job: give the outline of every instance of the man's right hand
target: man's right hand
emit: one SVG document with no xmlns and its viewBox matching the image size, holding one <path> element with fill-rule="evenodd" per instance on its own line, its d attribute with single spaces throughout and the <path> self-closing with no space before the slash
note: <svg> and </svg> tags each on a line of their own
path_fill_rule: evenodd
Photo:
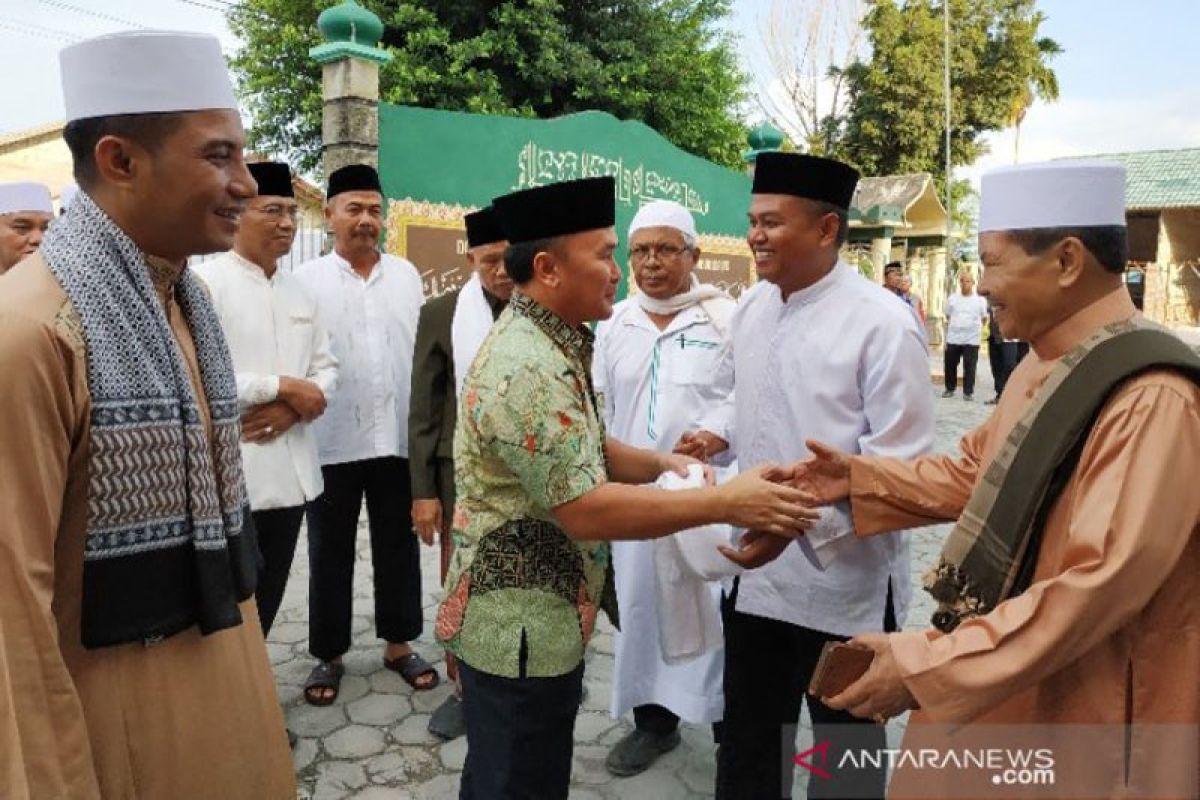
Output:
<svg viewBox="0 0 1200 800">
<path fill-rule="evenodd" d="M 792 486 L 777 481 L 786 473 L 775 465 L 763 465 L 743 473 L 715 490 L 723 494 L 723 520 L 736 526 L 793 538 L 812 527 L 819 518 L 819 513 L 811 508 L 813 501 L 808 495 Z"/>
<path fill-rule="evenodd" d="M 326 397 L 318 385 L 311 381 L 285 376 L 280 376 L 279 381 L 278 398 L 290 405 L 305 422 L 311 422 L 323 414 L 326 407 Z"/>
<path fill-rule="evenodd" d="M 796 463 L 785 469 L 790 472 L 789 483 L 803 491 L 819 504 L 828 505 L 847 500 L 850 495 L 850 462 L 848 454 L 815 441 L 811 440 L 806 443 L 812 455 L 809 459 Z"/>
<path fill-rule="evenodd" d="M 429 547 L 433 545 L 443 523 L 443 511 L 441 501 L 435 497 L 427 499 L 417 499 L 412 502 L 411 515 L 414 527 L 422 542 Z"/>
</svg>

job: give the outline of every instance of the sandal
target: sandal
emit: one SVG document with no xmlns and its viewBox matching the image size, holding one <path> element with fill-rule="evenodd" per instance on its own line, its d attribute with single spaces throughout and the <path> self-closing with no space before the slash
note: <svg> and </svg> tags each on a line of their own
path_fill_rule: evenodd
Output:
<svg viewBox="0 0 1200 800">
<path fill-rule="evenodd" d="M 440 677 L 435 669 L 417 653 L 413 652 L 394 659 L 384 659 L 384 667 L 399 674 L 408 685 L 416 691 L 428 691 L 437 687 L 440 681 Z M 425 685 L 417 685 L 418 678 L 430 673 L 434 679 Z"/>
<path fill-rule="evenodd" d="M 340 687 L 340 683 L 345 671 L 344 665 L 340 663 L 328 662 L 320 662 L 311 671 L 304 685 L 304 695 L 307 702 L 314 706 L 329 706 L 336 700 Z M 333 689 L 332 696 L 326 697 L 319 691 L 313 690 Z"/>
</svg>

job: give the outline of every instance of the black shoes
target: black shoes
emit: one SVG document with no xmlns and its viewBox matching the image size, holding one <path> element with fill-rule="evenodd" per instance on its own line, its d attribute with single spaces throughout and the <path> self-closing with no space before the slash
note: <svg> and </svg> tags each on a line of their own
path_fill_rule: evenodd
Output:
<svg viewBox="0 0 1200 800">
<path fill-rule="evenodd" d="M 606 759 L 606 768 L 613 775 L 619 777 L 630 777 L 644 772 L 662 755 L 678 747 L 681 741 L 680 733 L 677 729 L 668 734 L 660 735 L 636 728 L 615 745 Z"/>
</svg>

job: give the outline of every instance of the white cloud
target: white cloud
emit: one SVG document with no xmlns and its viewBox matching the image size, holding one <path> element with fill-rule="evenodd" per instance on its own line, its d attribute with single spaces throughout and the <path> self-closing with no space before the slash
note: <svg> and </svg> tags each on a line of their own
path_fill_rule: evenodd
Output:
<svg viewBox="0 0 1200 800">
<path fill-rule="evenodd" d="M 1021 164 L 1061 157 L 1200 146 L 1200 116 L 1196 110 L 1200 103 L 1200 90 L 1189 89 L 1166 89 L 1136 97 L 1083 97 L 1065 98 L 1054 104 L 1037 103 L 1030 110 L 1021 129 L 1019 157 Z M 1014 163 L 1014 133 L 1011 129 L 986 136 L 992 150 L 972 166 L 957 170 L 959 177 L 968 177 L 977 188 L 979 175 L 989 169 Z"/>
</svg>

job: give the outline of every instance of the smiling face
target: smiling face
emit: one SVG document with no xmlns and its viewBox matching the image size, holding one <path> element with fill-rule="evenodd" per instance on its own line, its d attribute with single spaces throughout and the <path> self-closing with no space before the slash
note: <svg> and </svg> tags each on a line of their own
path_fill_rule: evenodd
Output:
<svg viewBox="0 0 1200 800">
<path fill-rule="evenodd" d="M 824 274 L 821 270 L 829 267 L 836 258 L 839 221 L 836 214 L 820 212 L 813 202 L 795 196 L 778 194 L 753 194 L 748 215 L 749 225 L 747 240 L 754 254 L 756 271 L 759 278 L 777 285 L 786 292 L 810 285 Z M 823 258 L 831 264 L 820 264 Z"/>
<path fill-rule="evenodd" d="M 1061 278 L 1057 250 L 1053 248 L 1032 256 L 1003 232 L 987 232 L 979 234 L 979 253 L 983 271 L 978 293 L 989 301 L 997 324 L 1006 338 L 1033 341 L 1064 318 Z"/>
<path fill-rule="evenodd" d="M 36 251 L 52 218 L 50 214 L 33 211 L 24 211 L 0 215 L 0 274 L 8 270 L 26 256 Z"/>
<path fill-rule="evenodd" d="M 377 250 L 383 224 L 382 208 L 383 202 L 382 195 L 376 191 L 347 191 L 336 195 L 326 206 L 326 217 L 334 232 L 337 251 L 345 256 Z"/>
<path fill-rule="evenodd" d="M 214 110 L 182 113 L 178 124 L 155 150 L 148 150 L 127 139 L 120 144 L 140 168 L 130 170 L 125 184 L 128 212 L 137 222 L 139 246 L 148 253 L 172 260 L 181 260 L 189 256 L 228 250 L 232 247 L 241 217 L 248 200 L 256 194 L 257 186 L 243 159 L 244 135 L 239 116 L 235 111 Z M 98 151 L 105 146 L 103 140 L 97 144 Z"/>
<path fill-rule="evenodd" d="M 629 243 L 629 264 L 639 290 L 654 299 L 663 300 L 688 291 L 696 263 L 697 249 L 688 246 L 682 233 L 678 229 L 666 226 L 640 228 L 631 237 Z"/>
<path fill-rule="evenodd" d="M 298 205 L 293 198 L 280 196 L 257 196 L 249 201 L 235 240 L 235 249 L 240 255 L 257 264 L 273 266 L 275 261 L 289 252 L 297 232 Z"/>
</svg>

